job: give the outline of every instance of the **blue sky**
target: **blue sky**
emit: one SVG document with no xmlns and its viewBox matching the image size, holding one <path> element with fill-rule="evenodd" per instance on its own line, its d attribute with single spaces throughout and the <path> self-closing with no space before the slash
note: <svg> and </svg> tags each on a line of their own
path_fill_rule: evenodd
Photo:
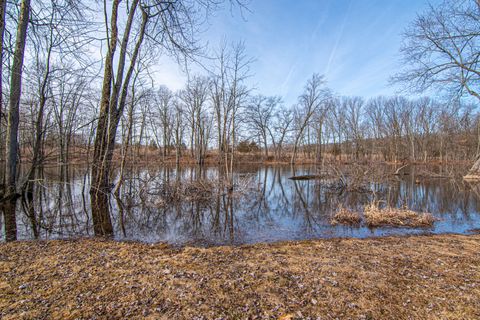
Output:
<svg viewBox="0 0 480 320">
<path fill-rule="evenodd" d="M 250 12 L 245 12 L 243 16 L 236 11 L 225 10 L 218 12 L 210 20 L 210 26 L 207 32 L 202 35 L 202 41 L 208 42 L 211 47 L 216 48 L 223 39 L 233 42 L 243 40 L 246 46 L 247 54 L 255 59 L 251 68 L 253 75 L 249 81 L 261 93 L 268 95 L 281 95 L 287 105 L 295 103 L 307 79 L 315 72 L 325 75 L 329 87 L 338 94 L 363 96 L 367 98 L 372 96 L 393 94 L 399 89 L 388 85 L 388 78 L 401 68 L 399 50 L 401 43 L 401 33 L 414 18 L 428 6 L 428 1 L 419 0 L 273 0 L 251 0 L 249 6 Z M 186 78 L 175 63 L 162 58 L 155 81 L 167 85 L 173 89 L 180 89 Z M 432 5 L 441 0 L 431 0 Z"/>
</svg>

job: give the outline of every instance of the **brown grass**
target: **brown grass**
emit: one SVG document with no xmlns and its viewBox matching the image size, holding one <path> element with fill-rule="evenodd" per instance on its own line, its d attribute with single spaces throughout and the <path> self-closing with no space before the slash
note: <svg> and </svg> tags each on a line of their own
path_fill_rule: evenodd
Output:
<svg viewBox="0 0 480 320">
<path fill-rule="evenodd" d="M 480 236 L 439 235 L 439 236 L 395 237 L 362 240 L 358 239 L 340 239 L 231 247 L 173 249 L 162 245 L 93 240 L 0 243 L 0 319 L 119 319 L 274 319 L 283 317 L 301 319 L 471 319 L 480 319 Z"/>
<path fill-rule="evenodd" d="M 409 227 L 431 227 L 437 219 L 430 213 L 421 213 L 410 210 L 406 208 L 396 208 L 388 206 L 384 208 L 380 208 L 378 204 L 373 202 L 364 207 L 364 215 L 366 223 L 369 227 L 390 226 Z"/>
<path fill-rule="evenodd" d="M 348 209 L 343 207 L 344 206 L 340 205 L 335 213 L 332 217 L 330 221 L 332 225 L 342 224 L 347 225 L 359 225 L 361 222 L 361 217 L 359 213 Z"/>
</svg>

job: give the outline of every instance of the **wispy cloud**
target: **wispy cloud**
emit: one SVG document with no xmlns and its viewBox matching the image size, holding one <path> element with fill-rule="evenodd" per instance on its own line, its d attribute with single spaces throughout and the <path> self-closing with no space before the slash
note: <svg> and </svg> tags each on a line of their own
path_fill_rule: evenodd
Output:
<svg viewBox="0 0 480 320">
<path fill-rule="evenodd" d="M 349 2 L 346 10 L 343 17 L 339 32 L 334 45 L 330 52 L 330 55 L 324 72 L 326 76 L 328 76 L 330 69 L 331 66 L 333 62 L 336 57 L 337 49 L 343 36 L 344 31 L 345 27 L 349 14 L 350 8 L 351 8 L 352 0 L 349 1 Z"/>
<path fill-rule="evenodd" d="M 426 7 L 428 0 L 326 0 L 306 0 L 293 2 L 289 0 L 264 0 L 250 2 L 250 9 L 253 13 L 245 19 L 238 15 L 232 17 L 230 13 L 219 13 L 211 19 L 211 27 L 202 40 L 215 48 L 224 36 L 231 42 L 244 40 L 247 48 L 247 53 L 257 60 L 252 67 L 253 76 L 249 81 L 261 94 L 282 94 L 287 105 L 294 104 L 305 83 L 313 72 L 324 72 L 329 85 L 335 91 L 347 95 L 367 95 L 394 93 L 395 89 L 388 86 L 388 77 L 395 71 L 400 43 L 399 35 L 416 14 Z M 174 89 L 181 87 L 185 78 L 173 62 L 168 63 L 162 59 L 162 65 L 157 68 L 156 81 L 168 85 Z M 430 0 L 436 2 L 442 0 Z"/>
</svg>

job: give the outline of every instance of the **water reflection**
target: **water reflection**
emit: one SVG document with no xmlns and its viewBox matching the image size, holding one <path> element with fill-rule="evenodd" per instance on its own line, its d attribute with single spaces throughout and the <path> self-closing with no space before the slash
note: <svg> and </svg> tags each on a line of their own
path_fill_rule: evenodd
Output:
<svg viewBox="0 0 480 320">
<path fill-rule="evenodd" d="M 224 176 L 221 168 L 211 167 L 204 168 L 194 167 L 181 168 L 157 167 L 131 170 L 124 174 L 126 178 L 116 194 L 110 197 L 109 205 L 116 238 L 120 240 L 137 240 L 150 242 L 165 241 L 172 243 L 202 245 L 252 243 L 256 242 L 329 237 L 363 237 L 424 232 L 441 233 L 449 232 L 466 233 L 480 227 L 480 189 L 457 180 L 447 179 L 425 179 L 419 181 L 414 169 L 410 175 L 394 179 L 386 183 L 373 182 L 367 187 L 373 192 L 350 192 L 332 188 L 333 178 L 318 180 L 289 180 L 290 176 L 314 174 L 318 168 L 308 166 L 292 168 L 283 166 L 264 167 L 237 167 L 234 174 L 235 187 L 233 192 L 223 187 Z M 36 182 L 18 205 L 23 214 L 18 215 L 18 235 L 20 239 L 38 238 L 43 239 L 88 236 L 93 235 L 89 196 L 89 169 L 81 167 L 63 167 L 43 168 L 36 175 Z M 374 198 L 398 207 L 405 205 L 414 210 L 430 212 L 442 219 L 431 229 L 368 228 L 364 227 L 330 226 L 329 217 L 339 204 L 354 209 L 359 210 Z"/>
</svg>

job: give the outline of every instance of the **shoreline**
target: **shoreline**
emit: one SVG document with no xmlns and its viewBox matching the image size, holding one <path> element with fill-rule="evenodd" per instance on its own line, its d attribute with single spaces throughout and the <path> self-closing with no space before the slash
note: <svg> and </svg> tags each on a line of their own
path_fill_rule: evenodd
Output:
<svg viewBox="0 0 480 320">
<path fill-rule="evenodd" d="M 110 237 L 88 236 L 78 236 L 61 238 L 39 239 L 18 239 L 12 243 L 32 243 L 30 244 L 42 243 L 46 244 L 49 242 L 71 242 L 94 241 L 131 244 L 154 246 L 164 246 L 173 250 L 182 250 L 188 248 L 199 248 L 206 249 L 224 247 L 238 248 L 247 247 L 251 247 L 259 245 L 277 246 L 293 244 L 298 244 L 306 242 L 331 241 L 352 240 L 362 240 L 366 241 L 370 240 L 393 239 L 398 239 L 416 237 L 456 236 L 471 236 L 480 235 L 480 228 L 474 228 L 463 233 L 447 232 L 435 233 L 428 231 L 423 231 L 416 233 L 399 233 L 383 235 L 377 235 L 361 237 L 357 237 L 347 236 L 343 237 L 339 236 L 298 239 L 276 240 L 270 241 L 227 243 L 217 243 L 205 241 L 197 241 L 199 244 L 195 244 L 196 241 L 190 241 L 183 243 L 171 243 L 167 241 L 145 241 L 137 239 L 131 239 Z M 3 238 L 0 242 L 0 246 L 7 243 Z M 411 229 L 409 226 L 404 229 Z M 396 227 L 398 230 L 403 228 Z"/>
<path fill-rule="evenodd" d="M 400 165 L 425 166 L 437 166 L 460 165 L 470 167 L 473 161 L 464 159 L 452 160 L 428 159 L 427 161 L 419 160 L 401 160 L 395 161 L 380 159 L 374 159 L 364 158 L 356 160 L 343 155 L 341 158 L 326 157 L 323 162 L 310 158 L 298 157 L 293 166 L 312 165 L 338 165 L 342 166 L 355 165 L 370 165 L 374 164 L 391 166 Z M 279 159 L 270 159 L 261 154 L 249 153 L 251 154 L 238 154 L 234 161 L 234 166 L 251 165 L 273 166 L 277 165 L 284 166 L 292 166 L 289 156 L 286 156 Z M 176 161 L 172 155 L 164 159 L 161 156 L 155 155 L 146 156 L 142 155 L 135 159 L 135 164 L 128 164 L 125 166 L 147 166 L 152 165 L 175 167 Z M 179 166 L 213 166 L 224 165 L 224 160 L 219 161 L 216 154 L 208 154 L 204 162 L 200 164 L 189 156 L 185 156 L 180 159 Z M 58 162 L 54 159 L 48 159 L 43 162 L 43 167 L 56 167 L 64 165 L 75 166 L 86 166 L 91 165 L 91 159 L 85 155 L 73 157 L 69 163 L 62 163 Z M 30 165 L 32 160 L 29 158 L 22 158 L 22 163 Z M 121 159 L 116 156 L 111 161 L 119 166 Z M 0 163 L 5 163 L 5 159 L 0 159 Z"/>
<path fill-rule="evenodd" d="M 304 318 L 403 319 L 411 318 L 434 319 L 475 319 L 480 317 L 480 235 L 417 235 L 359 239 L 343 238 L 294 241 L 213 247 L 188 247 L 177 248 L 164 244 L 150 244 L 100 239 L 55 240 L 0 243 L 0 317 L 6 319 L 31 318 L 134 318 L 167 319 L 260 318 L 300 319 Z"/>
</svg>

